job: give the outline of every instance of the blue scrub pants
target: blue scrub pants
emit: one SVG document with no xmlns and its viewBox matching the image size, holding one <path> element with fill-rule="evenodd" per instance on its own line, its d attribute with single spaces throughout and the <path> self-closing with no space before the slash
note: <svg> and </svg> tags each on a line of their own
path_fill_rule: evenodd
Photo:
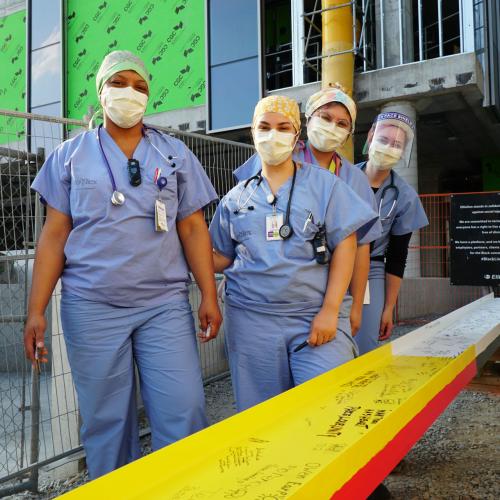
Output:
<svg viewBox="0 0 500 500">
<path fill-rule="evenodd" d="M 86 454 L 89 477 L 93 479 L 141 457 L 138 433 L 134 363 L 138 369 L 142 396 L 151 428 L 153 450 L 157 450 L 206 426 L 204 395 L 192 313 L 187 299 L 171 301 L 163 305 L 150 307 L 118 307 L 103 303 L 90 301 L 63 292 L 61 303 L 61 318 L 69 361 L 77 393 L 82 420 L 81 437 Z"/>
<path fill-rule="evenodd" d="M 370 268 L 369 278 L 370 304 L 365 304 L 363 307 L 362 321 L 360 329 L 354 338 L 358 346 L 360 355 L 364 354 L 378 347 L 379 347 L 380 323 L 385 301 L 385 264 L 382 262 L 372 261 Z"/>
<path fill-rule="evenodd" d="M 229 305 L 226 301 L 224 319 L 226 344 L 237 410 L 242 411 L 266 400 L 355 358 L 357 354 L 356 345 L 352 338 L 345 330 L 345 320 L 339 319 L 336 338 L 332 341 L 317 347 L 307 347 L 294 354 L 293 349 L 308 338 L 314 314 L 292 315 L 278 315 L 252 311 Z"/>
</svg>

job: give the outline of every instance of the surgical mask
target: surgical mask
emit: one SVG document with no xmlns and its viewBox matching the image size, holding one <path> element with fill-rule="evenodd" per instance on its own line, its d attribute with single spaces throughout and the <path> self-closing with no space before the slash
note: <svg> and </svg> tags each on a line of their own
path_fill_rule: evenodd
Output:
<svg viewBox="0 0 500 500">
<path fill-rule="evenodd" d="M 102 91 L 100 97 L 100 101 L 108 117 L 118 126 L 122 128 L 130 128 L 137 124 L 142 118 L 145 112 L 148 100 L 148 96 L 135 90 L 130 86 L 123 88 L 105 86 Z"/>
<path fill-rule="evenodd" d="M 274 129 L 267 131 L 262 131 L 258 130 L 254 131 L 254 141 L 255 147 L 263 162 L 269 165 L 278 165 L 284 162 L 291 154 L 295 146 L 296 140 L 296 135 L 291 133 L 280 132 Z"/>
<path fill-rule="evenodd" d="M 369 148 L 369 161 L 377 170 L 389 170 L 397 164 L 401 158 L 403 151 L 402 149 L 392 147 L 388 145 L 384 145 L 373 140 Z"/>
<path fill-rule="evenodd" d="M 328 152 L 333 151 L 344 144 L 349 136 L 350 131 L 340 127 L 335 123 L 328 122 L 320 117 L 314 115 L 310 120 L 307 126 L 307 132 L 308 138 L 312 145 L 318 150 L 322 152 Z"/>
</svg>

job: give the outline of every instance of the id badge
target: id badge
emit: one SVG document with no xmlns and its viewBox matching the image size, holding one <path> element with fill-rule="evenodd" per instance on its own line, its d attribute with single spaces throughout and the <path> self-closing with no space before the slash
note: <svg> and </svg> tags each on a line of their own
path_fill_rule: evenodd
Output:
<svg viewBox="0 0 500 500">
<path fill-rule="evenodd" d="M 162 200 L 158 199 L 155 202 L 155 232 L 168 232 L 167 220 L 167 216 L 165 203 Z"/>
<path fill-rule="evenodd" d="M 274 213 L 266 216 L 266 241 L 274 241 L 283 240 L 279 234 L 279 230 L 283 223 L 283 213 Z"/>
<path fill-rule="evenodd" d="M 369 305 L 370 303 L 370 295 L 369 280 L 368 280 L 366 285 L 364 298 L 363 301 L 363 305 Z"/>
</svg>

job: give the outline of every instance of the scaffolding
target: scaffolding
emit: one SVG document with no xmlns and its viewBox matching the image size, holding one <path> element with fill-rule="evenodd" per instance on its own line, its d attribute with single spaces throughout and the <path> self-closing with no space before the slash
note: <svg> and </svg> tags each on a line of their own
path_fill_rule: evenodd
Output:
<svg viewBox="0 0 500 500">
<path fill-rule="evenodd" d="M 481 24 L 473 16 L 478 12 L 482 12 L 482 1 L 475 3 L 463 0 L 452 0 L 446 3 L 441 0 L 394 0 L 389 1 L 363 0 L 346 1 L 330 7 L 326 0 L 290 0 L 288 16 L 291 27 L 290 38 L 268 48 L 265 58 L 266 62 L 267 91 L 322 80 L 322 62 L 327 58 L 351 54 L 354 58 L 355 73 L 364 72 L 392 66 L 431 59 L 474 50 L 474 24 Z M 353 20 L 350 26 L 352 41 L 350 46 L 341 50 L 324 51 L 323 42 L 322 15 L 339 9 L 349 9 Z M 396 49 L 396 57 L 389 57 L 387 44 L 389 40 Z M 285 24 L 280 17 L 280 24 Z"/>
</svg>

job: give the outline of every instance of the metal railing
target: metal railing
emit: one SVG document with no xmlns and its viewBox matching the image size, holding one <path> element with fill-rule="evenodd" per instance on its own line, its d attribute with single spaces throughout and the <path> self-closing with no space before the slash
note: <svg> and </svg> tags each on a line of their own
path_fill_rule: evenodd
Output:
<svg viewBox="0 0 500 500">
<path fill-rule="evenodd" d="M 51 354 L 49 364 L 43 367 L 39 375 L 24 358 L 23 345 L 23 330 L 34 257 L 34 248 L 43 223 L 43 209 L 38 198 L 29 188 L 45 159 L 64 139 L 84 129 L 84 122 L 53 117 L 0 110 L 0 335 L 0 497 L 27 489 L 37 491 L 39 468 L 80 450 L 78 405 L 66 354 L 59 314 L 60 291 L 56 288 L 47 312 L 48 326 L 45 340 Z M 199 159 L 220 196 L 226 193 L 234 184 L 232 171 L 254 153 L 251 146 L 230 141 L 154 126 L 159 129 L 184 141 Z M 228 371 L 222 332 L 216 340 L 199 346 L 202 372 L 205 382 Z M 190 298 L 196 325 L 199 300 L 199 292 L 194 282 L 190 287 Z M 206 216 L 211 219 L 213 207 Z"/>
</svg>

